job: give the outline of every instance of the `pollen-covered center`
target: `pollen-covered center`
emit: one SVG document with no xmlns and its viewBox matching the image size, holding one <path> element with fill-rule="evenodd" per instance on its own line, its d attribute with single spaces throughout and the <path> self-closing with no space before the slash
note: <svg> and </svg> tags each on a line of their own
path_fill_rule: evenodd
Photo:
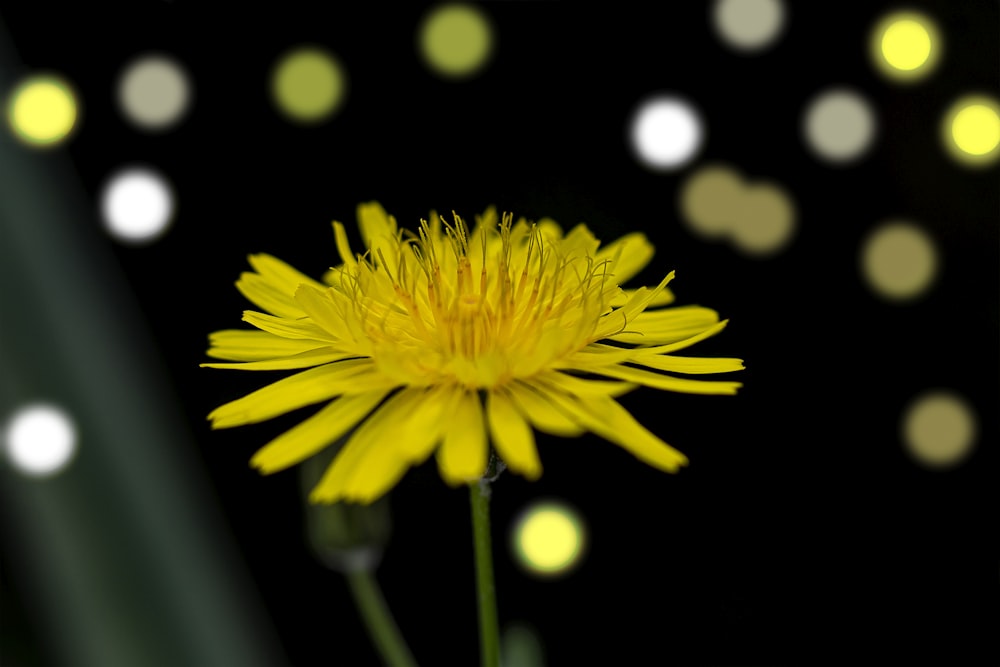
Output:
<svg viewBox="0 0 1000 667">
<path fill-rule="evenodd" d="M 598 242 L 582 225 L 563 238 L 554 223 L 530 224 L 506 214 L 500 222 L 491 210 L 471 230 L 457 214 L 452 224 L 440 218 L 422 222 L 418 234 L 395 230 L 394 220 L 388 233 L 369 238 L 369 252 L 337 268 L 331 290 L 349 298 L 356 344 L 387 374 L 409 385 L 436 385 L 449 381 L 472 388 L 487 388 L 532 375 L 592 342 L 602 317 L 611 312 L 609 303 L 621 293 L 608 268 L 612 260 L 595 261 Z"/>
</svg>

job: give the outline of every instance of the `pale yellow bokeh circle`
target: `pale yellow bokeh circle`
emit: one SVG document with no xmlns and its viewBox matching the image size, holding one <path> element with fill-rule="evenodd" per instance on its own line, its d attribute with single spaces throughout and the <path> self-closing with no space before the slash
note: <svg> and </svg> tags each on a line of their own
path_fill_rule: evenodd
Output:
<svg viewBox="0 0 1000 667">
<path fill-rule="evenodd" d="M 347 76 L 336 58 L 322 49 L 314 47 L 300 47 L 282 56 L 277 63 L 272 73 L 271 90 L 276 105 L 291 120 L 302 123 L 313 124 L 326 120 L 342 105 L 346 96 Z"/>
<path fill-rule="evenodd" d="M 978 428 L 975 413 L 965 400 L 953 392 L 940 390 L 926 393 L 915 400 L 908 406 L 901 425 L 903 442 L 908 452 L 919 464 L 932 469 L 943 469 L 956 466 L 967 458 L 975 445 Z"/>
<path fill-rule="evenodd" d="M 780 34 L 785 24 L 785 8 L 781 0 L 716 0 L 712 13 L 712 19 L 716 32 L 728 45 L 738 51 L 749 53 L 759 52 L 771 46 Z"/>
<path fill-rule="evenodd" d="M 680 204 L 682 217 L 697 233 L 710 238 L 725 235 L 733 225 L 740 213 L 739 207 L 744 187 L 741 176 L 733 170 L 725 166 L 714 165 L 700 168 L 688 178 L 682 186 Z"/>
<path fill-rule="evenodd" d="M 78 115 L 78 107 L 76 97 L 70 86 L 64 80 L 48 75 L 28 78 L 15 87 L 8 100 L 7 111 L 8 121 L 16 137 L 30 145 L 41 147 L 56 145 L 66 139 L 75 127 Z"/>
<path fill-rule="evenodd" d="M 175 125 L 182 119 L 190 104 L 192 96 L 192 88 L 189 76 L 181 65 L 168 55 L 150 54 L 131 61 L 121 75 L 118 83 L 117 98 L 122 112 L 130 122 L 147 131 L 165 130 Z"/>
<path fill-rule="evenodd" d="M 871 30 L 869 46 L 870 56 L 877 69 L 886 77 L 901 83 L 916 82 L 931 74 L 938 63 L 942 49 L 942 38 L 935 21 L 925 14 L 912 11 L 902 11 L 884 15 Z"/>
<path fill-rule="evenodd" d="M 767 184 L 748 187 L 743 194 L 739 210 L 740 214 L 735 220 L 731 231 L 733 239 L 737 246 L 747 254 L 760 257 L 771 255 L 783 249 L 791 239 L 795 226 L 795 207 L 790 197 L 781 188 Z"/>
<path fill-rule="evenodd" d="M 418 33 L 418 49 L 425 62 L 435 73 L 448 78 L 462 78 L 474 75 L 484 67 L 491 56 L 494 44 L 493 28 L 489 19 L 480 9 L 470 5 L 456 3 L 442 5 L 432 9 L 423 20 Z"/>
<path fill-rule="evenodd" d="M 796 209 L 791 197 L 778 185 L 765 182 L 747 183 L 739 172 L 725 165 L 709 165 L 696 170 L 682 185 L 679 201 L 681 218 L 694 232 L 707 239 L 726 238 L 745 254 L 758 258 L 764 258 L 784 249 L 792 238 L 796 224 Z"/>
<path fill-rule="evenodd" d="M 582 521 L 574 510 L 560 503 L 540 503 L 526 510 L 516 523 L 512 532 L 513 550 L 518 562 L 526 569 L 536 574 L 550 576 L 565 573 L 578 563 L 585 547 L 585 533 Z"/>
<path fill-rule="evenodd" d="M 938 255 L 933 242 L 926 232 L 916 225 L 902 221 L 892 221 L 884 224 L 872 232 L 864 242 L 861 254 L 861 271 L 870 288 L 883 298 L 894 301 L 905 301 L 921 296 L 930 287 L 938 271 Z"/>
<path fill-rule="evenodd" d="M 816 95 L 808 104 L 803 115 L 802 130 L 806 143 L 816 156 L 826 162 L 839 165 L 849 164 L 863 157 L 871 149 L 877 136 L 878 125 L 873 105 L 866 97 L 854 90 L 846 88 L 830 88 Z"/>
</svg>

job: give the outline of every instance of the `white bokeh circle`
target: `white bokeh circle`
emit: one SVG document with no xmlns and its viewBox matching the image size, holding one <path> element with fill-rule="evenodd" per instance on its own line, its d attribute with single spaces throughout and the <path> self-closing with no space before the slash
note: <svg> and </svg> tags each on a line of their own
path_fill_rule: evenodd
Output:
<svg viewBox="0 0 1000 667">
<path fill-rule="evenodd" d="M 172 190 L 164 177 L 154 170 L 143 167 L 130 167 L 114 174 L 105 185 L 101 197 L 101 213 L 107 230 L 114 238 L 127 243 L 146 243 L 156 239 L 164 233 L 172 220 L 175 204 Z"/>
<path fill-rule="evenodd" d="M 4 426 L 3 443 L 6 456 L 13 467 L 28 477 L 49 477 L 58 473 L 68 465 L 76 453 L 77 441 L 76 427 L 71 417 L 62 409 L 50 404 L 39 403 L 25 406 L 14 412 Z"/>
<path fill-rule="evenodd" d="M 683 98 L 667 95 L 661 95 L 647 100 L 640 104 L 631 118 L 629 129 L 630 140 L 637 159 L 646 166 L 655 170 L 669 170 L 679 168 L 691 161 L 702 145 L 704 130 L 700 115 L 693 105 Z"/>
</svg>

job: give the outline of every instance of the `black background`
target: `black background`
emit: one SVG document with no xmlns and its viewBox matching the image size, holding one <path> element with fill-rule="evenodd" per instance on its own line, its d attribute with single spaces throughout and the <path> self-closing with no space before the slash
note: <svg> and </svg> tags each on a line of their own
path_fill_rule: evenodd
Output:
<svg viewBox="0 0 1000 667">
<path fill-rule="evenodd" d="M 793 3 L 784 34 L 771 51 L 749 58 L 732 53 L 711 31 L 708 2 L 581 7 L 568 3 L 488 3 L 498 49 L 482 76 L 460 83 L 436 79 L 415 55 L 414 35 L 425 6 L 268 5 L 224 10 L 180 1 L 66 8 L 6 3 L 0 14 L 25 65 L 59 71 L 76 86 L 84 104 L 81 126 L 66 149 L 94 201 L 109 173 L 126 164 L 149 164 L 166 174 L 178 194 L 177 217 L 170 232 L 155 244 L 138 248 L 108 241 L 144 312 L 216 493 L 291 664 L 378 664 L 340 578 L 318 565 L 303 545 L 298 477 L 292 472 L 262 478 L 245 464 L 255 449 L 303 417 L 295 413 L 261 425 L 211 433 L 204 415 L 271 377 L 201 369 L 208 331 L 238 326 L 245 303 L 232 285 L 251 252 L 269 252 L 316 276 L 337 260 L 329 221 L 343 220 L 358 248 L 354 211 L 358 202 L 378 200 L 406 227 L 433 209 L 472 216 L 492 204 L 532 219 L 551 216 L 567 227 L 584 220 L 604 241 L 642 228 L 658 252 L 636 283 L 653 283 L 673 268 L 678 303 L 703 303 L 732 321 L 727 331 L 690 352 L 746 359 L 738 397 L 701 397 L 642 390 L 621 399 L 639 420 L 688 455 L 692 464 L 676 477 L 662 474 L 594 436 L 571 440 L 538 437 L 545 475 L 535 484 L 505 474 L 496 486 L 493 510 L 501 623 L 528 622 L 542 637 L 549 664 L 812 664 L 830 658 L 892 660 L 933 656 L 941 664 L 997 664 L 998 560 L 996 533 L 998 171 L 958 166 L 939 146 L 938 125 L 942 112 L 962 93 L 998 91 L 998 8 L 995 2 L 914 3 L 937 19 L 947 45 L 937 73 L 925 83 L 903 87 L 880 78 L 868 61 L 868 31 L 889 3 Z M 392 494 L 394 534 L 378 574 L 402 628 L 423 665 L 472 665 L 478 655 L 467 495 L 443 484 L 431 462 L 409 473 Z M 797 202 L 798 232 L 786 252 L 757 261 L 692 236 L 678 218 L 679 187 L 699 164 L 734 163 L 748 178 L 778 181 Z M 926 298 L 909 305 L 886 304 L 868 291 L 856 267 L 860 243 L 877 222 L 896 217 L 918 220 L 936 240 L 944 265 Z M 979 447 L 962 467 L 944 474 L 922 470 L 909 460 L 897 435 L 901 412 L 916 393 L 944 386 L 963 394 L 979 415 Z M 517 569 L 506 546 L 506 530 L 523 506 L 538 498 L 560 498 L 580 509 L 592 542 L 580 569 L 561 580 L 537 580 Z M 307 128 L 287 123 L 270 103 L 266 77 L 279 54 L 301 43 L 321 44 L 339 57 L 351 80 L 347 103 L 329 123 Z M 125 122 L 113 100 L 117 76 L 134 56 L 150 51 L 169 53 L 187 67 L 196 91 L 187 120 L 166 135 L 145 135 Z M 696 161 L 675 173 L 653 173 L 636 164 L 626 142 L 627 120 L 639 101 L 657 90 L 682 93 L 702 111 L 708 135 Z M 801 113 L 813 94 L 838 85 L 853 87 L 874 103 L 879 137 L 868 157 L 846 168 L 816 161 L 800 137 Z M 46 665 L 45 638 L 34 637 L 33 658 Z M 31 634 L 31 622 L 12 618 L 10 626 Z"/>
</svg>

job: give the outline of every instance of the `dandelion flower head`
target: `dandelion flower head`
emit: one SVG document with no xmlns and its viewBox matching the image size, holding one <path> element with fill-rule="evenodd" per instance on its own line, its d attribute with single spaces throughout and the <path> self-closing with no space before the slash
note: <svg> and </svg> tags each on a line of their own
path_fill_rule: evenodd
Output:
<svg viewBox="0 0 1000 667">
<path fill-rule="evenodd" d="M 456 214 L 451 222 L 434 214 L 414 232 L 400 228 L 378 203 L 358 206 L 359 225 L 366 252 L 353 254 L 343 223 L 332 223 L 341 263 L 317 281 L 267 253 L 249 256 L 252 272 L 243 273 L 235 285 L 259 310 L 245 310 L 243 317 L 255 330 L 222 330 L 211 334 L 208 356 L 220 360 L 202 366 L 249 370 L 292 370 L 299 371 L 212 411 L 209 417 L 215 429 L 260 422 L 306 406 L 325 403 L 317 412 L 259 449 L 250 463 L 266 474 L 293 466 L 350 434 L 310 497 L 315 502 L 372 502 L 393 487 L 408 469 L 435 454 L 440 474 L 450 484 L 466 483 L 484 476 L 491 446 L 511 471 L 536 480 L 542 470 L 533 432 L 575 437 L 591 431 L 658 469 L 675 473 L 688 459 L 635 420 L 615 398 L 638 387 L 699 394 L 734 394 L 741 383 L 681 377 L 741 370 L 741 359 L 680 356 L 672 354 L 720 332 L 726 325 L 713 310 L 698 306 L 671 307 L 670 272 L 656 287 L 620 288 L 650 261 L 654 249 L 642 233 L 631 233 L 603 247 L 583 223 L 566 232 L 548 218 L 533 224 L 488 210 L 471 227 Z"/>
</svg>

